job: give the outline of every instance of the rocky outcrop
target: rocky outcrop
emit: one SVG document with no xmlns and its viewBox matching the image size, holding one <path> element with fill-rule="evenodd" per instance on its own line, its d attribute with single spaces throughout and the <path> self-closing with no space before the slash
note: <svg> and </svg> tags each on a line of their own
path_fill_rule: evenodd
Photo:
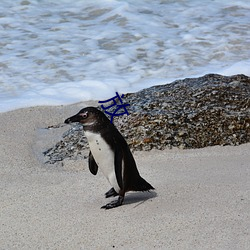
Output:
<svg viewBox="0 0 250 250">
<path fill-rule="evenodd" d="M 125 94 L 123 99 L 124 103 L 129 103 L 128 111 L 129 115 L 120 116 L 114 118 L 114 123 L 119 130 L 125 137 L 132 150 L 150 150 L 154 148 L 162 150 L 166 148 L 177 147 L 184 149 L 195 148 L 199 148 L 217 145 L 237 145 L 250 142 L 250 78 L 244 75 L 237 75 L 229 77 L 212 74 L 197 78 L 189 78 L 182 80 L 178 80 L 170 84 L 155 86 L 142 90 L 136 93 Z M 67 158 L 78 157 L 82 155 L 82 150 L 87 147 L 86 139 L 80 126 L 78 125 L 73 127 L 63 135 L 63 139 L 52 148 L 43 153 L 48 157 L 50 163 Z"/>
</svg>

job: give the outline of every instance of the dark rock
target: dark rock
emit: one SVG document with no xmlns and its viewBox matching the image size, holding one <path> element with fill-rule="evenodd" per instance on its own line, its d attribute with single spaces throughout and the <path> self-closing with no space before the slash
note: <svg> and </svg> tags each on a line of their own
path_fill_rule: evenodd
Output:
<svg viewBox="0 0 250 250">
<path fill-rule="evenodd" d="M 124 94 L 123 102 L 131 104 L 127 108 L 129 115 L 125 115 L 114 118 L 114 123 L 119 130 L 125 137 L 131 149 L 136 150 L 150 150 L 154 148 L 162 150 L 166 148 L 178 147 L 183 149 L 194 148 L 199 148 L 217 145 L 237 145 L 250 142 L 250 78 L 244 75 L 237 75 L 229 77 L 212 74 L 197 78 L 189 78 L 182 80 L 178 80 L 170 84 L 154 86 L 135 93 Z M 56 155 L 55 159 L 74 158 L 81 156 L 82 150 L 87 147 L 86 140 L 79 124 L 75 129 L 71 129 L 63 136 L 63 140 L 52 148 L 44 153 L 51 160 Z"/>
</svg>

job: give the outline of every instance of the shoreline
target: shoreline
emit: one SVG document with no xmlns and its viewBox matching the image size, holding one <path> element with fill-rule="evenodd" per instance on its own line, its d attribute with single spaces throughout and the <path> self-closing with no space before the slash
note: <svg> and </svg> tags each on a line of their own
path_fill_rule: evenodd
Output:
<svg viewBox="0 0 250 250">
<path fill-rule="evenodd" d="M 110 187 L 101 172 L 94 176 L 90 174 L 87 164 L 87 159 L 79 160 L 65 160 L 63 165 L 44 165 L 37 157 L 42 150 L 57 141 L 66 127 L 49 131 L 45 138 L 43 132 L 38 137 L 39 131 L 47 126 L 60 123 L 84 106 L 94 105 L 94 101 L 65 106 L 46 106 L 21 109 L 0 114 L 1 137 L 0 163 L 1 213 L 0 246 L 4 249 L 108 249 L 112 248 L 125 249 L 136 249 L 140 248 L 149 249 L 213 249 L 246 249 L 250 242 L 249 227 L 250 208 L 249 195 L 250 185 L 249 181 L 250 143 L 234 146 L 217 146 L 198 149 L 170 149 L 133 152 L 142 177 L 149 181 L 156 188 L 155 192 L 145 193 L 128 193 L 125 197 L 124 205 L 118 208 L 105 211 L 99 208 L 107 202 L 103 195 Z"/>
</svg>

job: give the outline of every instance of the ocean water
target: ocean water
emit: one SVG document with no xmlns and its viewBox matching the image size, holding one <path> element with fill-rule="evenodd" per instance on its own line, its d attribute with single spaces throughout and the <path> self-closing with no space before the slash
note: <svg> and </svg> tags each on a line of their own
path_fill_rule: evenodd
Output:
<svg viewBox="0 0 250 250">
<path fill-rule="evenodd" d="M 120 93 L 134 92 L 153 85 L 163 84 L 178 79 L 203 75 L 209 73 L 218 73 L 226 75 L 230 75 L 242 73 L 250 76 L 250 0 L 240 0 L 153 0 L 94 0 L 62 0 L 58 1 L 46 0 L 1 0 L 0 9 L 0 113 L 19 108 L 40 105 L 57 105 L 73 103 L 86 100 L 103 100 L 113 97 L 116 91 Z"/>
</svg>

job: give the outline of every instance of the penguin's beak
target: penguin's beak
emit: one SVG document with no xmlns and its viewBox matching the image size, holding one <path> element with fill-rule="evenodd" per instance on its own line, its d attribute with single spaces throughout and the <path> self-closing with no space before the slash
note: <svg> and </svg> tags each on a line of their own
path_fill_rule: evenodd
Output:
<svg viewBox="0 0 250 250">
<path fill-rule="evenodd" d="M 78 114 L 76 115 L 75 115 L 66 119 L 64 122 L 64 123 L 68 124 L 76 122 L 80 122 L 81 118 Z"/>
</svg>

